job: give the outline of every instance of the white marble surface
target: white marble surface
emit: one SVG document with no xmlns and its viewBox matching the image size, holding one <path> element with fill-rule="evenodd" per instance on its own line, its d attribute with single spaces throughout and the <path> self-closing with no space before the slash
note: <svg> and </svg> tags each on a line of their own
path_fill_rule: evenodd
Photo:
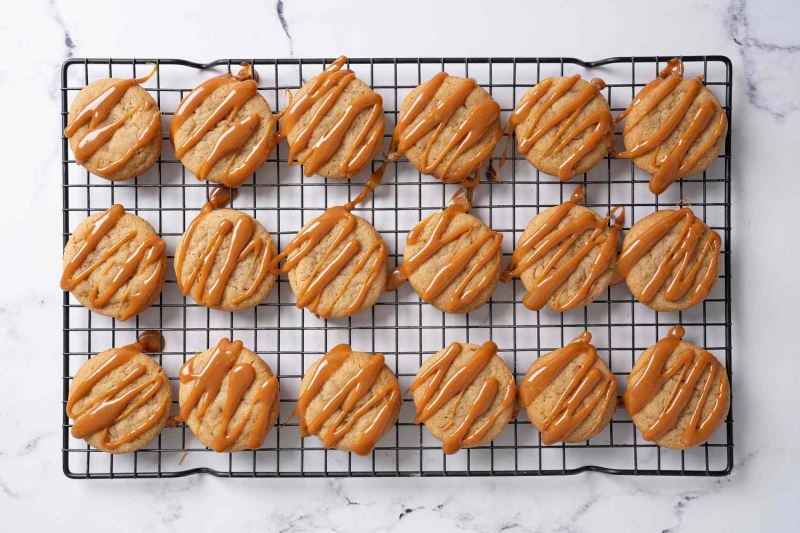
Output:
<svg viewBox="0 0 800 533">
<path fill-rule="evenodd" d="M 122 531 L 218 530 L 243 531 L 788 531 L 800 528 L 800 418 L 793 409 L 800 401 L 800 359 L 791 340 L 798 320 L 797 235 L 800 229 L 797 205 L 800 188 L 795 160 L 800 129 L 800 4 L 789 0 L 769 2 L 722 1 L 622 2 L 554 2 L 535 8 L 524 2 L 403 1 L 382 9 L 377 1 L 262 1 L 104 2 L 54 0 L 18 2 L 0 18 L 0 96 L 5 126 L 0 129 L 4 186 L 2 288 L 0 292 L 0 337 L 3 346 L 0 403 L 0 529 L 14 531 L 85 530 L 85 526 Z M 353 56 L 571 56 L 594 59 L 615 55 L 720 53 L 734 62 L 733 161 L 734 390 L 736 464 L 732 476 L 720 479 L 615 478 L 599 475 L 541 479 L 227 480 L 199 476 L 171 481 L 70 481 L 61 474 L 61 292 L 57 289 L 61 258 L 59 68 L 66 57 L 161 56 L 205 61 L 221 57 L 307 57 L 344 53 Z"/>
</svg>

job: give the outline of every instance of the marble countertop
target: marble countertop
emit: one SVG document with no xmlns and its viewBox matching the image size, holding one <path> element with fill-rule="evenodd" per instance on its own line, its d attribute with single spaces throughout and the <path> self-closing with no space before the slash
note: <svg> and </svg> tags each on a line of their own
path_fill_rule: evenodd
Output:
<svg viewBox="0 0 800 533">
<path fill-rule="evenodd" d="M 787 0 L 760 3 L 732 0 L 641 2 L 553 2 L 537 7 L 522 0 L 501 3 L 409 0 L 395 3 L 391 12 L 374 1 L 227 1 L 159 2 L 144 0 L 134 3 L 51 0 L 16 2 L 13 14 L 0 19 L 0 91 L 5 127 L 0 128 L 4 157 L 5 200 L 2 239 L 6 259 L 0 265 L 4 284 L 0 296 L 0 337 L 3 349 L 0 389 L 0 518 L 9 531 L 82 530 L 112 525 L 119 531 L 210 529 L 232 531 L 716 531 L 790 531 L 800 524 L 800 418 L 792 408 L 800 402 L 800 361 L 790 334 L 797 326 L 800 285 L 797 281 L 800 181 L 793 161 L 800 135 L 800 3 Z M 61 292 L 57 289 L 61 262 L 60 65 L 68 57 L 178 57 L 200 61 L 226 57 L 316 57 L 343 54 L 357 56 L 574 56 L 589 60 L 618 55 L 724 54 L 734 64 L 732 249 L 734 313 L 733 322 L 736 463 L 731 476 L 717 479 L 619 478 L 597 474 L 537 479 L 224 480 L 202 475 L 176 480 L 72 481 L 61 470 Z"/>
</svg>

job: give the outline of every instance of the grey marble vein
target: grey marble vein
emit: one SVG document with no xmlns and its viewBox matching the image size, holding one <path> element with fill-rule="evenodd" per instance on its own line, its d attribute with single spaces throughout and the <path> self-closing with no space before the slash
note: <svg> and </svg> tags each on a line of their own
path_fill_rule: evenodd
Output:
<svg viewBox="0 0 800 533">
<path fill-rule="evenodd" d="M 276 12 L 284 32 L 289 41 L 290 56 L 294 58 L 294 46 L 293 39 L 291 35 L 289 30 L 289 26 L 284 15 L 284 4 L 282 0 L 277 0 L 276 5 Z"/>
<path fill-rule="evenodd" d="M 75 44 L 69 31 L 56 5 L 55 0 L 48 0 L 48 13 L 53 20 L 57 23 L 63 33 L 64 45 L 66 49 L 65 55 L 68 60 L 74 56 Z"/>
</svg>

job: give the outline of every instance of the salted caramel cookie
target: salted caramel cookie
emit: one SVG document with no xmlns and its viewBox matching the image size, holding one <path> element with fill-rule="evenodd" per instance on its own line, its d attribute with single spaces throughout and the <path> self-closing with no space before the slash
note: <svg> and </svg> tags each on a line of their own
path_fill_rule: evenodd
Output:
<svg viewBox="0 0 800 533">
<path fill-rule="evenodd" d="M 178 106 L 170 122 L 170 139 L 176 155 L 187 169 L 199 179 L 222 184 L 229 187 L 237 187 L 262 166 L 268 157 L 278 140 L 275 130 L 275 119 L 265 98 L 258 93 L 257 76 L 250 65 L 245 65 L 237 75 L 228 73 L 205 80 L 184 98 Z"/>
<path fill-rule="evenodd" d="M 578 174 L 588 172 L 604 159 L 613 145 L 614 125 L 608 102 L 600 92 L 606 87 L 602 79 L 594 78 L 589 83 L 576 74 L 568 77 L 554 77 L 544 79 L 526 93 L 519 102 L 509 120 L 509 129 L 515 132 L 519 151 L 536 169 L 566 181 Z"/>
<path fill-rule="evenodd" d="M 187 424 L 201 443 L 219 453 L 260 448 L 278 418 L 280 405 L 278 381 L 268 365 L 254 353 L 243 346 L 241 341 L 232 342 L 224 337 L 216 346 L 194 356 L 180 368 L 179 418 Z"/>
<path fill-rule="evenodd" d="M 157 70 L 155 65 L 151 73 L 141 78 L 133 79 L 106 78 L 93 82 L 79 91 L 71 104 L 64 133 L 68 138 L 77 163 L 96 175 L 111 181 L 122 181 L 141 175 L 156 163 L 161 152 L 163 134 L 160 111 L 155 101 L 140 84 L 145 83 Z"/>
<path fill-rule="evenodd" d="M 354 352 L 347 344 L 339 344 L 306 371 L 301 383 L 297 406 L 297 412 L 300 418 L 300 431 L 302 436 L 314 435 L 319 437 L 325 447 L 363 455 L 369 454 L 380 440 L 396 424 L 402 405 L 402 399 L 397 377 L 385 363 L 383 355 Z"/>
<path fill-rule="evenodd" d="M 500 278 L 502 263 L 502 234 L 493 231 L 478 218 L 466 212 L 462 204 L 455 203 L 444 210 L 427 217 L 409 232 L 404 252 L 404 263 L 391 274 L 390 290 L 397 287 L 407 278 L 420 298 L 442 311 L 453 313 L 468 313 L 480 307 L 490 299 Z"/>
<path fill-rule="evenodd" d="M 430 80 L 413 89 L 403 101 L 391 145 L 391 151 L 397 156 L 404 154 L 414 167 L 422 173 L 431 175 L 447 183 L 463 181 L 489 160 L 497 143 L 502 136 L 500 121 L 500 107 L 474 79 L 451 76 L 444 72 L 437 74 Z"/>
<path fill-rule="evenodd" d="M 159 352 L 163 343 L 159 332 L 144 332 L 134 344 L 104 351 L 89 360 L 79 368 L 71 384 L 66 409 L 67 415 L 73 420 L 72 434 L 75 438 L 84 439 L 90 446 L 112 454 L 128 453 L 142 448 L 159 434 L 165 426 L 170 415 L 172 391 L 167 374 L 157 362 L 143 352 Z"/>
<path fill-rule="evenodd" d="M 482 345 L 455 342 L 431 357 L 423 363 L 411 387 L 416 408 L 415 423 L 424 423 L 433 436 L 443 442 L 442 450 L 449 455 L 462 449 L 480 446 L 494 440 L 516 416 L 517 410 L 514 402 L 516 390 L 513 375 L 503 360 L 497 354 L 497 345 L 490 340 Z"/>
<path fill-rule="evenodd" d="M 584 332 L 566 346 L 539 358 L 531 364 L 519 388 L 518 397 L 520 406 L 525 409 L 531 422 L 541 433 L 542 443 L 548 445 L 560 442 L 572 443 L 585 441 L 600 433 L 609 423 L 617 407 L 617 394 L 616 379 L 603 360 L 598 357 L 595 347 L 591 343 L 591 333 Z"/>
<path fill-rule="evenodd" d="M 622 135 L 626 151 L 613 153 L 614 157 L 632 159 L 637 166 L 652 175 L 649 189 L 655 194 L 661 194 L 676 180 L 702 172 L 710 166 L 722 150 L 727 134 L 727 117 L 715 95 L 702 82 L 702 76 L 690 79 L 683 79 L 684 67 L 681 61 L 676 58 L 670 61 L 655 80 L 646 85 L 636 96 L 628 108 L 617 117 L 617 122 L 627 118 Z"/>
<path fill-rule="evenodd" d="M 700 445 L 708 441 L 726 418 L 730 405 L 730 388 L 726 370 L 715 357 L 704 349 L 682 340 L 685 333 L 684 327 L 676 326 L 670 330 L 668 336 L 646 350 L 637 360 L 627 380 L 627 390 L 623 397 L 623 402 L 637 428 L 641 430 L 644 439 L 671 449 L 683 450 Z"/>
<path fill-rule="evenodd" d="M 530 310 L 539 310 L 546 304 L 557 311 L 562 312 L 587 305 L 601 295 L 612 281 L 617 252 L 617 240 L 620 227 L 617 218 L 610 227 L 609 221 L 613 213 L 603 219 L 592 210 L 576 204 L 583 200 L 584 188 L 581 184 L 575 192 L 570 201 L 543 211 L 532 219 L 521 236 L 516 249 L 507 268 L 500 277 L 504 282 L 519 275 L 528 292 L 521 302 Z"/>
<path fill-rule="evenodd" d="M 104 212 L 94 214 L 79 224 L 71 236 L 64 250 L 61 288 L 71 292 L 80 303 L 92 311 L 124 321 L 139 314 L 151 306 L 160 294 L 165 282 L 167 262 L 164 242 L 149 223 L 140 217 L 126 213 L 122 205 L 116 204 Z"/>
<path fill-rule="evenodd" d="M 288 103 L 280 127 L 281 135 L 287 138 L 290 148 L 288 159 L 290 164 L 302 164 L 304 175 L 309 177 L 315 174 L 331 179 L 348 179 L 365 169 L 383 145 L 384 126 L 385 120 L 381 96 L 356 77 L 352 70 L 343 68 L 348 59 L 342 55 L 322 72 L 303 85 Z"/>
<path fill-rule="evenodd" d="M 713 289 L 719 276 L 721 236 L 712 230 L 687 207 L 676 210 L 657 211 L 640 220 L 626 234 L 616 268 L 616 273 L 625 280 L 630 290 L 638 300 L 656 311 L 669 312 L 685 310 L 705 300 Z"/>
</svg>

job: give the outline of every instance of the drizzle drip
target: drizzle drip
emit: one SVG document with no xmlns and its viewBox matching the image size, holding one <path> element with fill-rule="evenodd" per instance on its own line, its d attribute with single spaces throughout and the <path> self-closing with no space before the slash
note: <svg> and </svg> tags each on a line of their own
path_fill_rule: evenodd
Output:
<svg viewBox="0 0 800 533">
<path fill-rule="evenodd" d="M 714 145 L 727 130 L 727 117 L 716 99 L 707 100 L 702 103 L 691 118 L 686 128 L 666 151 L 663 156 L 659 157 L 660 149 L 682 121 L 702 88 L 702 76 L 694 79 L 684 80 L 684 65 L 679 59 L 675 58 L 668 62 L 657 78 L 642 89 L 627 109 L 616 118 L 617 124 L 626 117 L 635 109 L 643 110 L 636 119 L 626 122 L 622 134 L 627 134 L 647 116 L 655 111 L 657 106 L 683 82 L 687 81 L 685 94 L 656 131 L 629 150 L 619 152 L 612 150 L 612 156 L 619 158 L 633 159 L 648 153 L 653 152 L 651 164 L 659 169 L 652 176 L 649 187 L 654 194 L 661 194 L 675 181 L 689 175 L 689 171 Z M 686 157 L 691 146 L 695 143 L 710 124 L 714 121 L 714 129 L 710 138 L 690 157 Z M 653 95 L 647 104 L 641 103 L 647 95 Z"/>
<path fill-rule="evenodd" d="M 669 332 L 667 337 L 656 344 L 643 372 L 635 383 L 629 383 L 628 388 L 622 399 L 624 404 L 631 415 L 638 413 L 670 382 L 674 382 L 665 406 L 652 426 L 643 432 L 643 438 L 649 441 L 657 440 L 676 426 L 683 410 L 687 407 L 703 376 L 707 371 L 707 376 L 700 387 L 700 396 L 682 435 L 683 443 L 690 447 L 705 443 L 723 422 L 729 390 L 727 379 L 721 379 L 713 406 L 706 417 L 702 419 L 702 411 L 710 400 L 709 396 L 717 373 L 725 373 L 724 369 L 717 359 L 707 351 L 702 350 L 698 353 L 689 348 L 678 355 L 671 366 L 667 366 L 668 359 L 678 349 L 685 330 L 680 326 L 675 326 Z"/>
<path fill-rule="evenodd" d="M 527 375 L 519 389 L 520 406 L 526 408 L 549 387 L 573 360 L 585 353 L 586 357 L 551 411 L 538 428 L 542 434 L 542 443 L 547 445 L 562 441 L 581 425 L 598 404 L 602 401 L 600 412 L 604 412 L 616 395 L 616 377 L 612 374 L 605 376 L 594 365 L 598 358 L 595 347 L 591 344 L 591 333 L 584 332 L 565 347 L 553 353 L 553 357 L 546 363 Z M 603 417 L 597 417 L 590 432 L 595 432 Z"/>
</svg>

